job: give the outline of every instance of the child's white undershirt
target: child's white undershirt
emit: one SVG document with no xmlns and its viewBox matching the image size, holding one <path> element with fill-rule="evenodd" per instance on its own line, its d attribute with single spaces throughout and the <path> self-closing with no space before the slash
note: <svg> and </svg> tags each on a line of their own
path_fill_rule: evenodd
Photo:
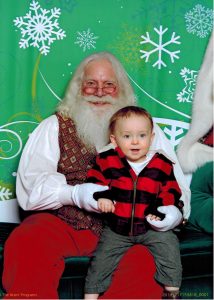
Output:
<svg viewBox="0 0 214 300">
<path fill-rule="evenodd" d="M 149 153 L 146 155 L 146 159 L 144 161 L 140 162 L 132 162 L 128 160 L 127 160 L 130 165 L 135 172 L 137 176 L 141 171 L 142 171 L 149 162 L 154 155 L 154 153 Z"/>
</svg>

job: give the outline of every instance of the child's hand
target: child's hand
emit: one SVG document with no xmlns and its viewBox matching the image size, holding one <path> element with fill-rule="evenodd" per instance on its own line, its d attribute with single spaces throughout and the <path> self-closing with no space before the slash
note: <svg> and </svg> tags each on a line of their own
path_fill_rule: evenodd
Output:
<svg viewBox="0 0 214 300">
<path fill-rule="evenodd" d="M 148 214 L 147 217 L 151 220 L 160 221 L 161 219 L 157 216 L 152 214 Z"/>
<path fill-rule="evenodd" d="M 111 200 L 103 198 L 99 198 L 101 199 L 98 199 L 98 207 L 101 211 L 102 212 L 109 213 L 109 212 L 113 213 L 115 211 L 115 207 L 113 202 Z"/>
<path fill-rule="evenodd" d="M 166 231 L 173 229 L 181 223 L 183 219 L 183 216 L 179 209 L 175 206 L 173 205 L 170 205 L 166 206 L 159 206 L 157 210 L 164 214 L 165 214 L 165 218 L 162 221 L 150 220 L 150 218 L 148 218 L 148 215 L 146 218 L 148 222 L 154 230 L 159 231 L 161 232 Z"/>
</svg>

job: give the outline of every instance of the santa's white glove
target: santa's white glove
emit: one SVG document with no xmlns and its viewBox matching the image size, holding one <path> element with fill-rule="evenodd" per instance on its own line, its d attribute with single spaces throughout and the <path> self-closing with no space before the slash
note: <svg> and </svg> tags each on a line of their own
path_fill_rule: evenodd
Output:
<svg viewBox="0 0 214 300">
<path fill-rule="evenodd" d="M 81 208 L 83 208 L 88 211 L 94 212 L 98 212 L 100 213 L 97 202 L 93 197 L 94 192 L 96 192 L 103 191 L 108 189 L 108 186 L 104 186 L 96 184 L 90 183 L 84 183 L 82 184 L 78 184 L 72 187 L 71 198 L 73 200 L 73 204 L 78 207 Z"/>
<path fill-rule="evenodd" d="M 170 206 L 161 206 L 157 208 L 158 211 L 165 214 L 165 216 L 163 220 L 151 220 L 147 215 L 146 219 L 153 229 L 157 231 L 167 231 L 173 229 L 181 223 L 183 218 L 182 214 L 178 208 L 173 205 L 168 205 Z"/>
</svg>

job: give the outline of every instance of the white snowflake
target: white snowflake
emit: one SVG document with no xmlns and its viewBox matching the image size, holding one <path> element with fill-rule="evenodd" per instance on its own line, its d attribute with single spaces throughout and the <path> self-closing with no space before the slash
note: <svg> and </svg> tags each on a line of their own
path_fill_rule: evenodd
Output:
<svg viewBox="0 0 214 300">
<path fill-rule="evenodd" d="M 169 128 L 165 127 L 163 130 L 166 135 L 167 135 L 170 140 L 170 141 L 174 148 L 180 143 L 182 136 L 184 133 L 184 132 L 183 128 L 177 127 L 176 125 L 172 125 L 171 128 Z"/>
<path fill-rule="evenodd" d="M 157 52 L 158 56 L 157 60 L 153 65 L 153 67 L 159 66 L 158 67 L 160 70 L 162 66 L 166 67 L 166 65 L 162 58 L 163 52 L 164 52 L 169 55 L 172 63 L 174 63 L 174 58 L 178 59 L 180 57 L 176 54 L 180 53 L 180 50 L 174 51 L 169 51 L 167 48 L 168 45 L 173 44 L 180 44 L 180 41 L 177 40 L 181 37 L 179 36 L 175 36 L 175 32 L 171 35 L 171 39 L 168 41 L 164 43 L 163 41 L 163 37 L 166 32 L 168 28 L 163 29 L 162 25 L 161 24 L 159 30 L 156 28 L 154 28 L 155 31 L 159 36 L 158 44 L 150 39 L 150 36 L 148 32 L 146 32 L 146 36 L 142 35 L 141 34 L 141 38 L 144 40 L 139 43 L 142 44 L 149 44 L 155 47 L 151 51 L 141 50 L 139 51 L 144 54 L 140 56 L 141 59 L 145 58 L 145 62 L 149 62 L 148 61 L 150 57 L 153 53 Z"/>
<path fill-rule="evenodd" d="M 193 9 L 193 10 L 188 12 L 185 14 L 186 26 L 187 32 L 194 34 L 195 34 L 201 38 L 205 38 L 212 30 L 213 26 L 213 10 L 208 8 L 206 8 L 200 4 L 197 4 Z"/>
<path fill-rule="evenodd" d="M 155 123 L 159 124 L 169 140 L 175 150 L 176 147 L 180 142 L 183 137 L 187 132 L 189 128 L 189 123 L 184 122 L 176 120 L 160 118 L 154 118 Z"/>
<path fill-rule="evenodd" d="M 186 67 L 182 69 L 180 73 L 181 76 L 184 80 L 185 86 L 179 94 L 177 94 L 177 100 L 180 102 L 192 102 L 196 85 L 196 80 L 198 75 L 198 71 L 188 69 Z"/>
<path fill-rule="evenodd" d="M 87 31 L 77 32 L 78 35 L 76 40 L 75 43 L 75 44 L 79 44 L 79 46 L 83 48 L 83 52 L 84 51 L 87 49 L 96 48 L 95 46 L 96 42 L 95 40 L 99 37 L 93 35 L 95 34 L 89 31 L 91 30 L 88 27 Z"/>
<path fill-rule="evenodd" d="M 38 48 L 42 54 L 47 55 L 50 50 L 50 45 L 56 40 L 62 39 L 66 36 L 65 31 L 59 28 L 58 19 L 61 13 L 60 8 L 53 8 L 50 10 L 42 9 L 37 1 L 33 0 L 30 4 L 30 9 L 28 13 L 23 17 L 18 17 L 13 20 L 15 25 L 21 30 L 22 37 L 19 43 L 20 48 L 24 48 L 25 49 L 31 46 Z"/>
<path fill-rule="evenodd" d="M 12 196 L 12 192 L 10 192 L 10 190 L 8 188 L 0 186 L 0 200 L 2 201 L 10 199 L 10 196 Z"/>
</svg>

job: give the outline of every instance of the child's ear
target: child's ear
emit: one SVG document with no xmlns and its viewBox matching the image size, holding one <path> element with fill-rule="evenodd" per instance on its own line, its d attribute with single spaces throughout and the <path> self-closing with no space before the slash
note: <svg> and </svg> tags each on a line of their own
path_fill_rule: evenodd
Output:
<svg viewBox="0 0 214 300">
<path fill-rule="evenodd" d="M 151 142 L 153 142 L 155 136 L 155 132 L 153 130 L 151 138 Z"/>
<path fill-rule="evenodd" d="M 117 144 L 115 136 L 112 134 L 110 136 L 110 140 L 112 144 L 116 147 L 117 147 Z"/>
</svg>

